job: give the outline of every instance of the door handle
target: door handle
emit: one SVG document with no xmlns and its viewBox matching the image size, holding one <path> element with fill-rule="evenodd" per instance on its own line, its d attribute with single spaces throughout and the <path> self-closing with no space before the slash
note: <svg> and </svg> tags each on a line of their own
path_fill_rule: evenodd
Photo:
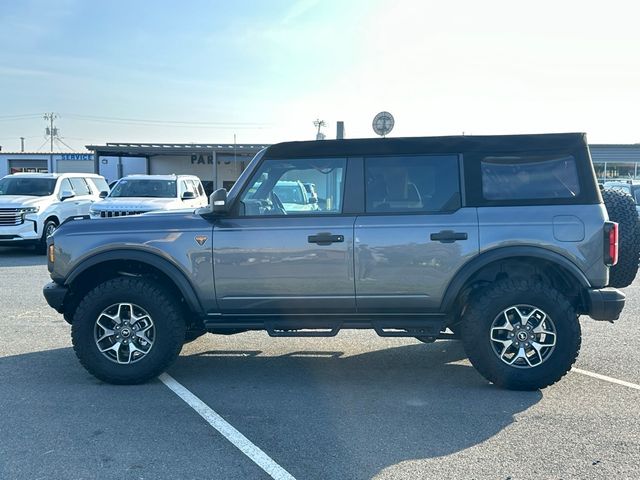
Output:
<svg viewBox="0 0 640 480">
<path fill-rule="evenodd" d="M 442 243 L 452 243 L 458 240 L 467 240 L 469 235 L 465 232 L 455 232 L 451 230 L 444 230 L 437 233 L 432 233 L 429 238 L 433 241 L 438 241 Z"/>
<path fill-rule="evenodd" d="M 330 233 L 319 233 L 315 235 L 308 235 L 308 243 L 314 243 L 320 245 L 329 245 L 333 243 L 337 243 L 344 242 L 344 235 L 334 235 Z"/>
</svg>

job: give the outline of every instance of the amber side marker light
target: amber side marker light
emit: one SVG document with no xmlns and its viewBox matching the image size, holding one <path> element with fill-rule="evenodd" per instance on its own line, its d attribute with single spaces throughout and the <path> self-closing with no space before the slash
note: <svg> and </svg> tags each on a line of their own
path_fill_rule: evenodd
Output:
<svg viewBox="0 0 640 480">
<path fill-rule="evenodd" d="M 55 260 L 55 258 L 54 245 L 52 244 L 48 246 L 48 258 L 49 262 L 53 264 Z"/>
</svg>

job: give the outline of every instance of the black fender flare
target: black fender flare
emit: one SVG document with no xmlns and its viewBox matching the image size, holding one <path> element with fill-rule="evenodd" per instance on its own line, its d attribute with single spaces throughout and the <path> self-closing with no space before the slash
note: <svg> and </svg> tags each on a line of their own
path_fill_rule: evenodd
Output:
<svg viewBox="0 0 640 480">
<path fill-rule="evenodd" d="M 117 249 L 95 254 L 83 260 L 72 269 L 64 282 L 65 285 L 70 285 L 77 277 L 90 268 L 101 263 L 118 260 L 127 260 L 136 261 L 147 264 L 157 269 L 167 276 L 177 287 L 185 300 L 189 309 L 198 314 L 202 315 L 204 311 L 192 285 L 184 273 L 175 265 L 169 260 L 157 254 L 147 251 L 132 249 Z"/>
<path fill-rule="evenodd" d="M 518 257 L 536 258 L 554 263 L 561 267 L 574 278 L 581 288 L 586 289 L 591 288 L 589 281 L 582 271 L 570 260 L 558 253 L 543 248 L 532 246 L 512 246 L 508 247 L 499 247 L 482 253 L 475 257 L 461 268 L 454 276 L 447 287 L 441 306 L 441 311 L 446 312 L 450 312 L 459 293 L 467 281 L 477 272 L 484 267 L 496 261 Z"/>
</svg>

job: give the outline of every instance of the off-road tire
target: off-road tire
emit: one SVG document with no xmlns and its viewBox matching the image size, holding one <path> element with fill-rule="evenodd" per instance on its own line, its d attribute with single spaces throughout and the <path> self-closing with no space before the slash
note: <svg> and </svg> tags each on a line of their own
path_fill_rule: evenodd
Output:
<svg viewBox="0 0 640 480">
<path fill-rule="evenodd" d="M 574 308 L 560 292 L 542 282 L 530 280 L 507 280 L 498 282 L 484 289 L 469 299 L 469 304 L 464 314 L 460 333 L 467 356 L 479 373 L 495 385 L 512 390 L 537 390 L 551 385 L 559 380 L 569 371 L 576 360 L 581 346 L 581 330 Z M 498 357 L 491 346 L 490 331 L 492 323 L 503 310 L 511 306 L 524 304 L 542 309 L 553 321 L 557 332 L 555 348 L 547 359 L 537 366 L 529 368 L 517 368 L 506 364 Z"/>
<path fill-rule="evenodd" d="M 619 254 L 618 263 L 610 269 L 610 276 L 609 285 L 618 288 L 628 287 L 636 277 L 640 258 L 640 221 L 634 200 L 630 195 L 625 192 L 614 189 L 606 189 L 601 192 L 610 220 L 619 223 Z"/>
<path fill-rule="evenodd" d="M 119 277 L 104 282 L 87 293 L 76 309 L 72 325 L 72 340 L 74 350 L 81 364 L 93 375 L 99 379 L 112 384 L 140 384 L 156 377 L 175 361 L 181 350 L 185 336 L 185 322 L 179 305 L 173 295 L 163 287 L 150 279 L 131 277 Z M 116 303 L 130 303 L 138 305 L 147 311 L 153 320 L 156 332 L 153 346 L 146 356 L 137 362 L 129 364 L 118 364 L 108 359 L 99 350 L 94 339 L 94 327 L 98 317 L 104 309 Z"/>
</svg>

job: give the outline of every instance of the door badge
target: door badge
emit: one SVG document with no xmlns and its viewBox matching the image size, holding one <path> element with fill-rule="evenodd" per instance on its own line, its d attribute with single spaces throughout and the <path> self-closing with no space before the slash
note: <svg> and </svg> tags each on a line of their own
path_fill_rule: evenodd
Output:
<svg viewBox="0 0 640 480">
<path fill-rule="evenodd" d="M 195 237 L 195 241 L 199 244 L 197 245 L 203 246 L 206 242 L 208 239 L 208 237 L 203 235 L 198 235 L 196 236 Z"/>
</svg>

